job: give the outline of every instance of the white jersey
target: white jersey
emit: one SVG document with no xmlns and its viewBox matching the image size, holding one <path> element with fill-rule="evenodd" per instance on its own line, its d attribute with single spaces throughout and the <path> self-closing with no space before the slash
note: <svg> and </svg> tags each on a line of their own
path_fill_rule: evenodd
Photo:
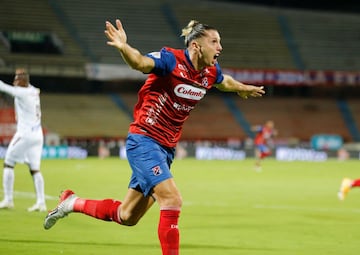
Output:
<svg viewBox="0 0 360 255">
<path fill-rule="evenodd" d="M 35 129 L 39 129 L 41 126 L 41 118 L 40 95 L 40 90 L 31 85 L 27 87 L 13 86 L 3 83 L 5 82 L 0 81 L 0 91 L 4 92 L 14 97 L 14 102 L 16 115 L 17 127 L 17 132 L 22 132 L 31 131 Z"/>
</svg>

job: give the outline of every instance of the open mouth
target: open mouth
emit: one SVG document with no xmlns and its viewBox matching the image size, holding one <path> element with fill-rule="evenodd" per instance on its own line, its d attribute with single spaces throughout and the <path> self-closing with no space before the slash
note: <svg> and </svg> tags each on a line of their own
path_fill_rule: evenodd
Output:
<svg viewBox="0 0 360 255">
<path fill-rule="evenodd" d="M 220 53 L 218 53 L 214 55 L 213 59 L 214 63 L 215 63 L 219 62 L 217 60 L 220 55 Z"/>
</svg>

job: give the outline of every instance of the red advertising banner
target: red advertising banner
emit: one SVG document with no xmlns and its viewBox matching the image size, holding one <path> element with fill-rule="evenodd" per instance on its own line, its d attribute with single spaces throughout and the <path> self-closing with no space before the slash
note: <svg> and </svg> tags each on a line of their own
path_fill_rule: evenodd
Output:
<svg viewBox="0 0 360 255">
<path fill-rule="evenodd" d="M 0 140 L 10 138 L 14 135 L 16 131 L 16 127 L 15 112 L 13 108 L 2 108 L 4 109 L 0 109 Z"/>
<path fill-rule="evenodd" d="M 360 86 L 360 72 L 342 71 L 319 71 L 311 70 L 307 71 L 285 70 L 274 70 L 234 69 L 224 68 L 222 72 L 232 75 L 236 79 L 241 81 L 245 83 L 268 85 L 298 86 Z"/>
</svg>

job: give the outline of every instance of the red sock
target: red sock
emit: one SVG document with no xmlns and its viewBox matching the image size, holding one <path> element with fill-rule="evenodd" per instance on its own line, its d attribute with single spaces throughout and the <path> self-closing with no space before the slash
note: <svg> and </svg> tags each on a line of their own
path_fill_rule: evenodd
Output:
<svg viewBox="0 0 360 255">
<path fill-rule="evenodd" d="M 262 152 L 260 156 L 261 160 L 262 159 L 272 154 L 270 153 L 272 152 Z"/>
<path fill-rule="evenodd" d="M 78 198 L 75 202 L 73 210 L 75 212 L 80 212 L 93 217 L 99 219 L 106 221 L 113 221 L 118 223 L 121 224 L 121 220 L 119 219 L 118 212 L 118 208 L 121 204 L 121 202 L 119 201 L 114 200 L 110 199 L 98 200 L 90 200 L 86 199 Z"/>
<path fill-rule="evenodd" d="M 357 179 L 353 181 L 352 186 L 353 187 L 359 187 L 360 185 L 360 179 Z"/>
<path fill-rule="evenodd" d="M 158 235 L 160 242 L 162 250 L 162 255 L 178 255 L 179 253 L 179 237 L 178 220 L 180 212 L 179 210 L 161 210 L 160 213 L 160 219 L 158 227 Z"/>
</svg>

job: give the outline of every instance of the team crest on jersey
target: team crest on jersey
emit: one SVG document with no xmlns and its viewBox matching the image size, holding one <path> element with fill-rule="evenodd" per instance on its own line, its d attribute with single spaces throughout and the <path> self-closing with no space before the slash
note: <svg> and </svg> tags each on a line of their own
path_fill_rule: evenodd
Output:
<svg viewBox="0 0 360 255">
<path fill-rule="evenodd" d="M 161 170 L 160 166 L 156 166 L 152 168 L 152 169 L 154 176 L 160 176 L 158 175 L 162 174 L 162 168 Z"/>
<path fill-rule="evenodd" d="M 202 86 L 207 87 L 208 85 L 208 81 L 207 77 L 204 77 L 202 80 Z"/>
</svg>

